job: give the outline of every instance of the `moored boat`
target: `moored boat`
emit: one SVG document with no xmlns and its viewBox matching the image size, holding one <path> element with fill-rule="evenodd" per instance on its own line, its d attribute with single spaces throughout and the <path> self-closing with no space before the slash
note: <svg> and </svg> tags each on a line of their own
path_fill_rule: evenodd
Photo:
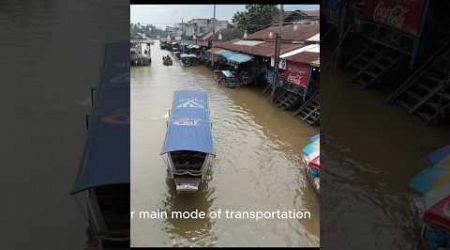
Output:
<svg viewBox="0 0 450 250">
<path fill-rule="evenodd" d="M 89 241 L 98 246 L 112 245 L 117 246 L 129 246 L 130 220 L 129 214 L 130 188 L 130 149 L 129 145 L 130 141 L 129 109 L 130 99 L 128 52 L 128 42 L 110 44 L 106 47 L 104 64 L 100 82 L 96 88 L 95 95 L 92 112 L 87 118 L 87 136 L 78 174 L 72 192 L 88 222 Z"/>
<path fill-rule="evenodd" d="M 314 190 L 319 194 L 320 192 L 320 135 L 316 135 L 310 138 L 310 143 L 303 148 L 302 153 L 302 159 L 304 164 L 306 168 L 306 176 L 308 180 L 311 184 Z"/>
<path fill-rule="evenodd" d="M 199 64 L 199 60 L 197 56 L 194 54 L 180 54 L 180 60 L 183 66 L 192 66 L 197 65 Z"/>
<path fill-rule="evenodd" d="M 174 92 L 174 98 L 167 125 L 167 130 L 165 139 L 161 153 L 165 158 L 168 168 L 169 178 L 174 180 L 177 191 L 183 192 L 198 191 L 202 181 L 205 180 L 212 161 L 215 156 L 213 149 L 212 132 L 212 125 L 209 118 L 209 112 L 207 92 L 199 90 L 179 90 Z"/>
<path fill-rule="evenodd" d="M 234 73 L 228 70 L 217 70 L 215 71 L 218 84 L 220 84 L 226 86 L 230 88 L 234 88 L 238 85 L 238 81 Z"/>
</svg>

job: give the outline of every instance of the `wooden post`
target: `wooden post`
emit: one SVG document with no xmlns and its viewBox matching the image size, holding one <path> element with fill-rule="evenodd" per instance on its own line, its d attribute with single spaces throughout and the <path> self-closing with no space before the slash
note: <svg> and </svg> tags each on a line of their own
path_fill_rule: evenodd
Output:
<svg viewBox="0 0 450 250">
<path fill-rule="evenodd" d="M 281 33 L 283 22 L 283 6 L 284 5 L 280 4 L 279 25 L 279 29 L 278 33 L 275 34 L 275 43 L 274 64 L 274 73 L 273 80 L 271 98 L 272 96 L 272 101 L 275 101 L 275 91 L 277 86 L 278 88 L 279 78 L 279 65 L 281 41 Z"/>
<path fill-rule="evenodd" d="M 215 22 L 216 10 L 216 6 L 214 3 L 213 14 L 213 32 L 211 44 L 211 49 L 214 45 L 215 33 Z M 214 56 L 212 51 L 211 53 L 211 65 L 214 71 Z"/>
<path fill-rule="evenodd" d="M 279 76 L 279 66 L 280 40 L 281 40 L 277 32 L 275 35 L 275 45 L 274 64 L 274 72 L 272 86 L 272 91 L 271 93 L 272 101 L 275 101 L 274 96 L 276 87 L 278 86 Z"/>
</svg>

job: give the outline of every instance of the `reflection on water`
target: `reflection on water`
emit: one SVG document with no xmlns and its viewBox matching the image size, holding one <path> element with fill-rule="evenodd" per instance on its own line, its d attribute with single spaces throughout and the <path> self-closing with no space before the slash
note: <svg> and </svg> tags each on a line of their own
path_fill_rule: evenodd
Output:
<svg viewBox="0 0 450 250">
<path fill-rule="evenodd" d="M 131 73 L 131 210 L 156 210 L 166 208 L 174 208 L 182 210 L 191 210 L 197 208 L 207 210 L 227 209 L 232 210 L 285 210 L 294 209 L 311 211 L 312 218 L 308 220 L 270 220 L 265 221 L 213 219 L 197 221 L 159 220 L 149 221 L 132 219 L 132 246 L 319 246 L 319 206 L 317 197 L 304 177 L 299 153 L 301 148 L 308 143 L 308 138 L 319 131 L 303 123 L 291 115 L 276 108 L 260 89 L 248 88 L 229 89 L 218 85 L 211 70 L 203 66 L 193 67 L 182 67 L 175 58 L 173 66 L 162 66 L 162 56 L 170 52 L 160 50 L 157 42 L 152 48 L 152 65 L 148 67 L 132 67 Z M 210 181 L 203 191 L 185 198 L 183 194 L 176 194 L 168 188 L 165 181 L 167 174 L 159 154 L 166 130 L 165 115 L 170 108 L 174 91 L 183 88 L 194 88 L 207 90 L 209 97 L 215 151 L 217 155 L 212 168 Z"/>
<path fill-rule="evenodd" d="M 166 245 L 181 246 L 194 244 L 197 246 L 210 246 L 214 245 L 216 238 L 212 229 L 213 222 L 210 218 L 198 219 L 179 219 L 173 218 L 169 217 L 166 221 L 164 230 L 168 235 L 168 240 L 171 241 L 165 243 Z M 168 185 L 167 196 L 163 203 L 163 211 L 187 211 L 191 212 L 196 210 L 208 213 L 213 202 L 213 188 L 209 188 L 207 184 L 202 185 L 198 193 L 192 194 L 185 194 L 181 195 L 177 194 L 173 181 L 168 179 L 167 184 Z"/>
<path fill-rule="evenodd" d="M 338 70 L 333 69 L 331 62 L 322 69 L 321 85 L 323 113 L 321 131 L 323 135 L 321 139 L 321 155 L 323 164 L 321 183 L 323 202 L 320 207 L 323 211 L 321 219 L 322 241 L 326 247 L 334 249 L 419 249 L 419 236 L 414 225 L 414 219 L 409 202 L 412 194 L 408 187 L 408 183 L 414 174 L 427 166 L 425 158 L 428 153 L 447 144 L 450 140 L 450 129 L 443 127 L 424 126 L 423 122 L 405 112 L 403 108 L 384 104 L 383 100 L 387 95 L 381 90 L 361 91 L 359 87 Z"/>
<path fill-rule="evenodd" d="M 85 233 L 86 224 L 73 198 L 69 195 L 77 172 L 85 138 L 84 115 L 90 108 L 89 90 L 97 81 L 105 43 L 128 38 L 129 7 L 127 3 L 119 0 L 102 3 L 89 1 L 24 0 L 26 1 L 0 1 L 0 74 L 2 78 L 2 88 L 0 102 L 0 112 L 3 118 L 2 123 L 0 151 L 3 167 L 8 171 L 2 171 L 0 185 L 2 204 L 0 211 L 2 228 L 8 232 L 2 233 L 2 249 L 82 249 L 86 240 Z"/>
</svg>

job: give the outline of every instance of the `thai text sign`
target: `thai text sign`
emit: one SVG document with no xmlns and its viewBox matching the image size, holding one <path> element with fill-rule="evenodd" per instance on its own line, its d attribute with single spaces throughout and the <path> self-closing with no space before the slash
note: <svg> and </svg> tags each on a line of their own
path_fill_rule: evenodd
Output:
<svg viewBox="0 0 450 250">
<path fill-rule="evenodd" d="M 425 4 L 426 0 L 366 0 L 365 14 L 367 18 L 375 22 L 382 23 L 391 26 L 400 30 L 407 33 L 414 35 L 418 35 L 420 31 L 421 22 L 423 17 L 423 11 Z"/>
</svg>

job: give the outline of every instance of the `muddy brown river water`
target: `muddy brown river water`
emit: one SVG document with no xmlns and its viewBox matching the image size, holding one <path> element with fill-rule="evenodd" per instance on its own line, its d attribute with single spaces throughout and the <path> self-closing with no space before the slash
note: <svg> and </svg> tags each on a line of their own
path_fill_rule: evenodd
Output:
<svg viewBox="0 0 450 250">
<path fill-rule="evenodd" d="M 204 211 L 214 211 L 219 209 L 240 210 L 306 210 L 311 212 L 311 219 L 271 220 L 201 219 L 179 220 L 171 218 L 160 220 L 133 219 L 131 223 L 132 246 L 319 246 L 319 201 L 304 176 L 299 153 L 301 148 L 308 143 L 308 138 L 318 131 L 271 104 L 270 99 L 263 95 L 261 89 L 243 87 L 234 89 L 229 89 L 218 85 L 214 79 L 213 72 L 205 66 L 183 67 L 175 58 L 173 66 L 163 66 L 162 57 L 170 52 L 160 50 L 157 42 L 152 47 L 152 55 L 153 61 L 151 67 L 131 67 L 131 211 L 168 210 L 192 211 L 196 209 Z M 173 91 L 184 88 L 193 88 L 206 90 L 209 95 L 214 144 L 217 156 L 212 167 L 211 178 L 198 194 L 177 194 L 166 180 L 166 169 L 159 154 L 166 130 L 165 114 L 171 106 Z"/>
</svg>

